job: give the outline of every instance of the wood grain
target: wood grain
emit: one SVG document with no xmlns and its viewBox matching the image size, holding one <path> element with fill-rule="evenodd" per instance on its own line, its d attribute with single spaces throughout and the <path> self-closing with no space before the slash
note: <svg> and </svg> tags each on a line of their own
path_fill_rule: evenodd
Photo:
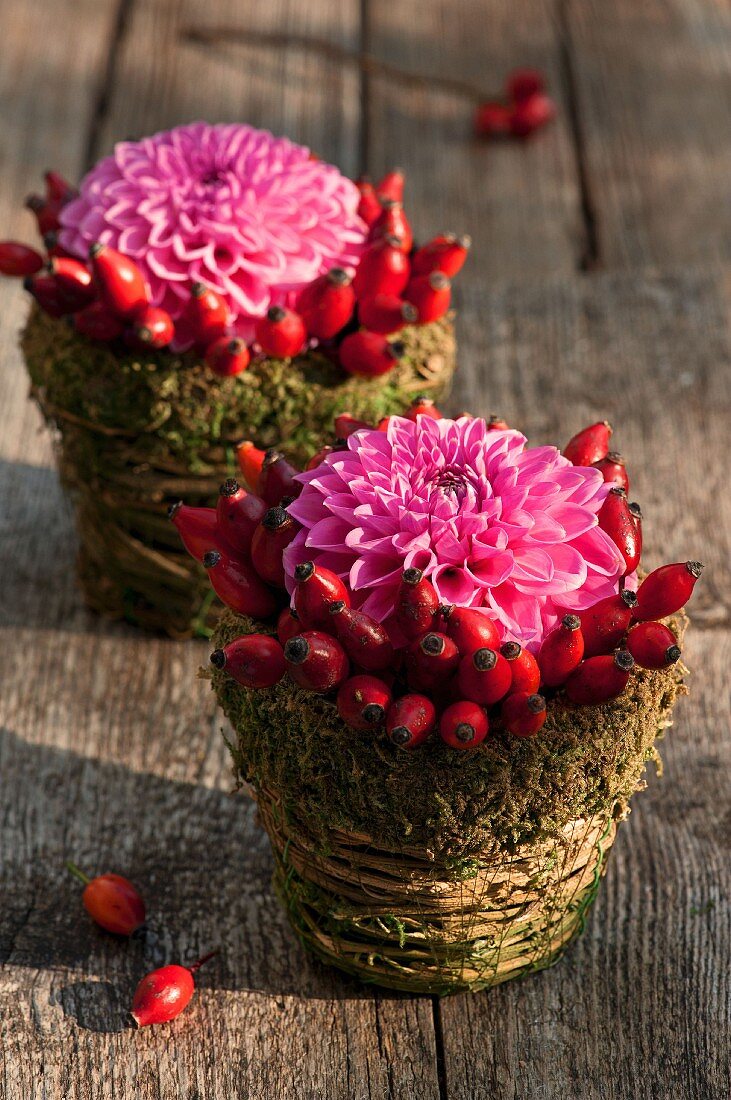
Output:
<svg viewBox="0 0 731 1100">
<path fill-rule="evenodd" d="M 74 535 L 57 483 L 49 439 L 29 402 L 15 338 L 26 306 L 16 284 L 0 284 L 0 642 L 0 1099 L 5 1100 L 216 1100 L 284 1098 L 458 1100 L 580 1096 L 589 1100 L 725 1100 L 731 1091 L 729 955 L 731 948 L 729 621 L 729 504 L 723 459 L 729 420 L 729 285 L 715 260 L 727 255 L 728 78 L 727 7 L 712 0 L 676 0 L 670 5 L 528 3 L 517 20 L 514 4 L 313 0 L 309 3 L 152 0 L 4 0 L 0 82 L 0 223 L 3 235 L 27 236 L 30 219 L 18 206 L 49 162 L 72 176 L 117 139 L 197 117 L 244 118 L 301 140 L 353 172 L 364 155 L 374 173 L 399 160 L 409 171 L 409 205 L 421 234 L 448 224 L 473 233 L 477 243 L 459 289 L 462 370 L 452 407 L 501 412 L 535 440 L 564 439 L 590 418 L 611 417 L 645 511 L 649 561 L 700 555 L 707 563 L 688 644 L 692 697 L 682 702 L 664 750 L 667 774 L 640 797 L 622 830 L 588 930 L 559 968 L 488 994 L 434 1002 L 366 990 L 309 960 L 294 939 L 269 886 L 271 858 L 250 803 L 229 795 L 230 773 L 212 695 L 194 676 L 206 646 L 157 640 L 85 613 L 73 577 Z M 297 31 L 420 70 L 457 74 L 493 89 L 513 63 L 545 65 L 562 106 L 588 125 L 583 151 L 566 116 L 530 147 L 471 144 L 465 104 L 442 91 L 405 90 L 301 46 L 260 48 L 229 41 L 203 46 L 181 36 L 190 25 Z M 122 945 L 94 929 L 80 909 L 76 884 L 62 869 L 68 857 L 93 870 L 116 869 L 131 875 L 149 898 L 151 937 Z M 126 1005 L 144 969 L 221 945 L 221 955 L 201 972 L 201 992 L 188 1012 L 169 1028 L 136 1034 L 126 1027 Z M 583 154 L 597 206 L 602 261 L 616 273 L 575 274 L 587 243 L 577 155 Z M 575 79 L 567 82 L 567 47 Z"/>
</svg>

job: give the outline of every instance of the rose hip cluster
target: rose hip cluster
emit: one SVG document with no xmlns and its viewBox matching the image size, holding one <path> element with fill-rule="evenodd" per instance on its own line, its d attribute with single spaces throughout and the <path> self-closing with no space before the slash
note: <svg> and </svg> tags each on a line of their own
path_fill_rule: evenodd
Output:
<svg viewBox="0 0 731 1100">
<path fill-rule="evenodd" d="M 256 357 L 292 358 L 315 346 L 349 374 L 370 377 L 386 374 L 403 354 L 403 345 L 391 338 L 405 326 L 431 323 L 445 316 L 451 304 L 451 279 L 463 267 L 470 244 L 469 238 L 442 234 L 419 248 L 414 245 L 412 230 L 403 208 L 404 175 L 399 169 L 388 173 L 375 188 L 365 177 L 357 182 L 361 197 L 358 212 L 369 229 L 368 243 L 354 272 L 335 267 L 299 291 L 294 308 L 274 305 L 257 323 L 252 347 L 231 333 L 228 305 L 215 289 L 193 282 L 184 318 L 185 328 L 209 368 L 220 377 L 239 375 Z M 35 215 L 46 249 L 46 256 L 16 241 L 0 241 L 0 274 L 25 277 L 25 285 L 41 309 L 54 318 L 70 316 L 78 333 L 102 343 L 120 340 L 134 350 L 167 348 L 176 338 L 175 324 L 167 311 L 150 303 L 148 286 L 136 262 L 120 252 L 99 242 L 90 245 L 88 264 L 65 252 L 58 243 L 59 217 L 64 204 L 74 197 L 75 190 L 57 174 L 48 172 L 46 197 L 32 196 L 26 202 Z"/>
<path fill-rule="evenodd" d="M 215 591 L 229 608 L 256 619 L 276 621 L 276 634 L 257 633 L 240 637 L 211 655 L 211 663 L 248 689 L 270 689 L 286 675 L 306 691 L 333 695 L 341 718 L 356 731 L 382 728 L 396 746 L 411 751 L 437 730 L 444 742 L 455 749 L 475 748 L 486 738 L 493 723 L 516 737 L 534 737 L 546 721 L 547 701 L 557 695 L 562 704 L 588 705 L 608 702 L 624 692 L 635 666 L 660 670 L 679 660 L 680 650 L 672 630 L 660 620 L 676 612 L 687 602 L 703 566 L 695 561 L 664 566 L 647 575 L 636 593 L 625 585 L 640 561 L 641 516 L 627 501 L 628 478 L 622 457 L 608 450 L 612 427 L 601 421 L 576 434 L 563 453 L 573 464 L 595 466 L 612 486 L 597 521 L 616 544 L 626 563 L 618 592 L 577 613 L 569 612 L 543 642 L 536 656 L 502 634 L 502 628 L 481 609 L 442 604 L 432 583 L 418 568 L 404 568 L 392 611 L 398 638 L 371 616 L 352 606 L 352 593 L 342 578 L 315 562 L 303 559 L 295 568 L 291 601 L 286 594 L 282 554 L 300 529 L 286 507 L 300 492 L 295 469 L 278 452 L 261 452 L 249 441 L 238 446 L 238 457 L 249 493 L 233 480 L 224 483 L 216 509 L 175 506 L 170 512 L 188 551 L 207 567 Z M 311 469 L 333 450 L 346 446 L 345 437 L 367 426 L 345 412 L 336 418 L 337 441 L 324 447 L 308 464 Z M 442 417 L 434 404 L 422 396 L 404 415 Z M 494 416 L 488 424 L 496 431 L 508 428 L 502 419 Z M 387 417 L 377 427 L 388 429 Z"/>
<path fill-rule="evenodd" d="M 500 138 L 511 137 L 523 139 L 530 137 L 555 117 L 556 109 L 554 102 L 546 93 L 544 73 L 535 69 L 523 68 L 514 70 L 506 79 L 504 99 L 483 102 L 478 105 L 474 119 L 474 126 L 477 136 L 485 138 Z"/>
</svg>

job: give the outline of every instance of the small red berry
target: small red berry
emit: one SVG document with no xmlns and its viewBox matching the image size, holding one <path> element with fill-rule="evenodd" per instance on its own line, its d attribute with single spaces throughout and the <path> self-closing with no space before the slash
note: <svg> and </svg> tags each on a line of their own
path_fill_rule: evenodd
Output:
<svg viewBox="0 0 731 1100">
<path fill-rule="evenodd" d="M 9 241 L 0 241 L 0 274 L 7 276 L 17 276 L 22 277 L 35 274 L 40 271 L 44 264 L 44 260 L 40 253 L 22 243 L 8 240 Z"/>
<path fill-rule="evenodd" d="M 409 280 L 410 270 L 410 262 L 403 250 L 399 238 L 385 237 L 371 244 L 361 256 L 354 279 L 353 286 L 358 299 L 369 298 L 381 293 L 401 296 Z"/>
<path fill-rule="evenodd" d="M 295 587 L 293 597 L 293 605 L 305 630 L 331 630 L 330 606 L 335 602 L 342 601 L 348 608 L 351 602 L 349 593 L 343 581 L 332 571 L 321 566 L 317 566 L 311 561 L 306 561 L 297 565 L 294 571 Z"/>
<path fill-rule="evenodd" d="M 589 426 L 573 436 L 563 451 L 563 455 L 576 466 L 590 466 L 604 458 L 609 450 L 609 443 L 612 432 L 612 427 L 606 420 Z"/>
<path fill-rule="evenodd" d="M 512 102 L 519 103 L 538 93 L 542 93 L 545 89 L 545 76 L 540 70 L 531 68 L 519 68 L 512 71 L 507 78 L 505 88 L 507 98 Z"/>
<path fill-rule="evenodd" d="M 137 311 L 148 304 L 149 298 L 146 283 L 141 271 L 135 262 L 120 252 L 106 245 L 97 242 L 92 244 L 89 250 L 93 274 L 101 298 L 115 314 L 125 319 L 131 318 Z"/>
<path fill-rule="evenodd" d="M 77 194 L 77 190 L 62 176 L 59 173 L 52 170 L 47 170 L 44 174 L 46 186 L 46 195 L 48 200 L 54 202 L 58 201 L 64 204 L 71 200 Z"/>
<path fill-rule="evenodd" d="M 516 104 L 510 112 L 510 130 L 516 137 L 527 138 L 550 122 L 556 116 L 556 108 L 554 102 L 547 95 L 537 93 Z"/>
<path fill-rule="evenodd" d="M 194 975 L 200 967 L 218 952 L 211 952 L 189 967 L 173 964 L 157 969 L 144 977 L 138 985 L 133 998 L 131 1014 L 137 1025 L 141 1027 L 169 1022 L 179 1016 L 189 1003 L 195 990 Z"/>
<path fill-rule="evenodd" d="M 210 662 L 216 669 L 223 670 L 238 683 L 249 689 L 262 689 L 272 687 L 281 680 L 286 670 L 283 649 L 279 640 L 268 635 L 255 633 L 237 638 L 226 646 L 211 653 Z"/>
<path fill-rule="evenodd" d="M 226 302 L 218 292 L 196 281 L 191 288 L 191 296 L 185 310 L 185 320 L 189 326 L 198 351 L 205 351 L 212 343 L 225 335 L 229 321 L 229 311 Z"/>
<path fill-rule="evenodd" d="M 160 307 L 147 306 L 139 311 L 135 316 L 133 330 L 135 338 L 139 345 L 159 349 L 166 347 L 171 343 L 175 334 L 174 323 L 169 313 Z"/>
<path fill-rule="evenodd" d="M 411 643 L 406 652 L 405 660 L 409 687 L 419 691 L 428 690 L 432 692 L 445 684 L 459 665 L 459 651 L 451 638 L 441 632 L 431 631 Z"/>
<path fill-rule="evenodd" d="M 407 639 L 415 640 L 431 629 L 435 622 L 435 617 L 439 607 L 439 598 L 432 584 L 423 574 L 421 570 L 414 568 L 408 568 L 403 572 L 394 608 L 396 623 Z"/>
<path fill-rule="evenodd" d="M 436 712 L 433 702 L 425 695 L 411 693 L 401 697 L 392 704 L 386 715 L 386 732 L 392 743 L 402 749 L 411 750 L 417 747 L 427 739 L 435 724 Z"/>
<path fill-rule="evenodd" d="M 280 613 L 277 622 L 277 636 L 283 647 L 289 639 L 300 633 L 301 627 L 298 617 L 291 607 L 284 607 Z"/>
<path fill-rule="evenodd" d="M 489 647 L 482 647 L 462 658 L 457 677 L 457 687 L 462 697 L 485 706 L 492 705 L 504 697 L 511 688 L 512 674 L 509 662 L 500 653 Z"/>
<path fill-rule="evenodd" d="M 339 439 L 347 439 L 350 435 L 359 430 L 373 428 L 367 422 L 354 418 L 350 413 L 342 413 L 335 417 L 334 424 L 335 436 Z"/>
<path fill-rule="evenodd" d="M 52 275 L 41 272 L 31 276 L 26 276 L 23 281 L 23 286 L 34 298 L 41 309 L 51 317 L 58 318 L 66 315 L 69 311 L 63 302 L 59 293 L 58 283 Z"/>
<path fill-rule="evenodd" d="M 379 181 L 375 189 L 378 198 L 381 203 L 388 202 L 394 202 L 401 203 L 403 200 L 405 176 L 402 168 L 394 168 L 385 174 Z"/>
<path fill-rule="evenodd" d="M 82 899 L 84 907 L 95 922 L 107 931 L 119 935 L 129 936 L 145 923 L 145 904 L 138 890 L 129 880 L 116 874 L 104 874 L 91 879 L 82 872 L 70 861 L 66 866 L 70 872 L 84 884 Z"/>
<path fill-rule="evenodd" d="M 418 416 L 425 416 L 434 420 L 442 419 L 443 415 L 432 400 L 428 395 L 419 395 L 413 399 L 412 403 L 406 411 L 402 414 L 405 419 L 416 422 Z"/>
<path fill-rule="evenodd" d="M 584 644 L 584 658 L 610 653 L 620 644 L 632 621 L 632 612 L 637 602 L 636 594 L 624 588 L 617 594 L 604 598 L 587 609 L 578 612 Z"/>
<path fill-rule="evenodd" d="M 496 414 L 491 414 L 486 423 L 486 427 L 488 431 L 498 431 L 509 430 L 509 425 L 503 418 Z"/>
<path fill-rule="evenodd" d="M 511 124 L 512 108 L 501 102 L 493 101 L 487 101 L 479 104 L 474 114 L 474 131 L 478 137 L 505 137 L 511 133 Z"/>
<path fill-rule="evenodd" d="M 216 374 L 221 377 L 231 377 L 243 372 L 250 364 L 250 354 L 246 345 L 241 339 L 233 338 L 223 335 L 211 343 L 205 351 L 205 364 Z"/>
<path fill-rule="evenodd" d="M 696 560 L 662 566 L 649 574 L 640 585 L 637 592 L 637 603 L 633 612 L 633 618 L 638 621 L 660 619 L 675 613 L 687 603 L 693 592 L 695 585 L 703 570 L 703 564 Z"/>
<path fill-rule="evenodd" d="M 439 725 L 440 735 L 445 742 L 453 748 L 462 750 L 474 748 L 484 740 L 489 730 L 489 722 L 487 716 L 481 706 L 470 700 L 460 700 L 447 707 L 441 717 Z"/>
<path fill-rule="evenodd" d="M 565 682 L 570 673 L 579 665 L 584 653 L 584 643 L 579 616 L 574 615 L 565 615 L 559 626 L 549 633 L 543 641 L 537 659 L 541 674 L 542 683 L 547 687 L 556 687 Z"/>
<path fill-rule="evenodd" d="M 304 322 L 300 315 L 292 310 L 277 306 L 272 306 L 264 318 L 260 319 L 256 326 L 256 339 L 265 355 L 276 358 L 291 358 L 297 356 L 302 350 L 306 342 L 307 334 Z"/>
<path fill-rule="evenodd" d="M 177 529 L 186 551 L 194 558 L 202 563 L 204 555 L 212 549 L 222 548 L 219 534 L 216 509 L 205 507 L 194 507 L 178 502 L 170 506 L 167 514 Z"/>
<path fill-rule="evenodd" d="M 360 193 L 360 199 L 357 210 L 358 215 L 366 224 L 369 228 L 373 226 L 378 219 L 381 213 L 381 206 L 374 187 L 371 181 L 366 177 L 361 177 L 356 181 L 356 185 Z"/>
<path fill-rule="evenodd" d="M 627 637 L 627 648 L 638 665 L 646 669 L 660 669 L 668 667 L 680 659 L 681 651 L 674 634 L 665 624 L 655 621 L 644 621 L 633 626 Z"/>
<path fill-rule="evenodd" d="M 451 298 L 451 280 L 440 271 L 435 271 L 428 275 L 419 276 L 411 280 L 404 291 L 404 296 L 406 300 L 414 305 L 418 311 L 418 320 L 420 324 L 430 323 L 443 317 L 449 309 Z"/>
<path fill-rule="evenodd" d="M 329 604 L 330 626 L 341 643 L 351 661 L 368 672 L 382 671 L 392 667 L 394 660 L 394 650 L 386 629 L 368 614 L 351 608 L 343 601 L 338 600 Z"/>
<path fill-rule="evenodd" d="M 344 269 L 336 267 L 316 279 L 302 290 L 298 299 L 297 308 L 308 334 L 319 340 L 329 340 L 336 336 L 351 318 L 355 307 L 355 295 L 351 277 Z"/>
<path fill-rule="evenodd" d="M 593 464 L 601 472 L 605 482 L 609 482 L 624 489 L 626 493 L 629 492 L 629 478 L 627 473 L 625 461 L 618 452 L 610 451 L 604 457 Z"/>
<path fill-rule="evenodd" d="M 229 478 L 221 485 L 216 510 L 218 527 L 226 541 L 234 550 L 246 554 L 250 553 L 253 536 L 258 525 L 262 520 L 267 510 L 266 503 L 255 494 L 246 492 L 235 479 Z"/>
<path fill-rule="evenodd" d="M 279 505 L 267 510 L 253 533 L 250 550 L 252 563 L 259 576 L 268 583 L 281 588 L 285 588 L 285 578 L 283 562 L 283 552 L 293 540 L 301 526 Z"/>
<path fill-rule="evenodd" d="M 579 705 L 599 704 L 610 701 L 622 693 L 627 685 L 634 665 L 634 659 L 628 651 L 619 649 L 613 654 L 592 657 L 581 663 L 569 676 L 565 685 L 566 696 L 572 702 Z"/>
<path fill-rule="evenodd" d="M 542 695 L 524 690 L 512 693 L 505 698 L 501 707 L 501 720 L 508 732 L 517 737 L 532 737 L 542 728 L 546 719 L 546 701 Z"/>
<path fill-rule="evenodd" d="M 108 307 L 104 302 L 96 301 L 84 309 L 74 314 L 73 319 L 74 326 L 77 332 L 93 340 L 107 342 L 118 338 L 123 332 L 123 323 Z"/>
<path fill-rule="evenodd" d="M 48 265 L 49 273 L 54 277 L 60 302 L 65 306 L 68 313 L 74 313 L 83 309 L 91 304 L 96 299 L 96 289 L 93 282 L 91 273 L 85 265 L 76 259 L 65 257 L 52 257 Z"/>
<path fill-rule="evenodd" d="M 297 497 L 302 489 L 302 485 L 295 480 L 300 471 L 287 460 L 282 453 L 271 447 L 265 452 L 260 471 L 257 486 L 258 493 L 267 503 L 273 506 L 279 504 L 283 497 Z"/>
<path fill-rule="evenodd" d="M 387 200 L 382 203 L 382 211 L 378 219 L 371 228 L 371 240 L 375 240 L 387 238 L 394 238 L 400 241 L 402 251 L 407 254 L 411 251 L 413 244 L 413 233 L 400 201 Z"/>
<path fill-rule="evenodd" d="M 276 603 L 273 593 L 267 588 L 252 567 L 242 560 L 234 558 L 222 550 L 211 550 L 204 554 L 202 563 L 208 571 L 210 580 L 214 590 L 224 604 L 240 614 L 259 619 L 268 619 L 276 610 Z"/>
<path fill-rule="evenodd" d="M 339 715 L 348 725 L 357 730 L 368 730 L 383 722 L 392 702 L 391 692 L 383 680 L 371 675 L 356 675 L 346 680 L 339 688 L 336 701 Z"/>
<path fill-rule="evenodd" d="M 316 468 L 332 453 L 337 449 L 331 445 L 325 445 L 307 461 L 305 468 L 305 472 Z"/>
<path fill-rule="evenodd" d="M 308 630 L 289 639 L 283 649 L 290 676 L 298 685 L 311 691 L 324 694 L 339 687 L 348 678 L 349 664 L 347 656 L 340 643 L 329 635 L 317 630 Z"/>
<path fill-rule="evenodd" d="M 612 539 L 625 562 L 624 576 L 637 569 L 641 557 L 642 541 L 636 522 L 629 508 L 625 490 L 615 485 L 610 491 L 598 513 L 598 526 Z"/>
<path fill-rule="evenodd" d="M 452 234 L 438 236 L 417 250 L 412 257 L 412 276 L 423 276 L 439 271 L 452 279 L 460 271 L 466 260 L 471 244 L 471 238 L 467 236 L 458 237 Z"/>
<path fill-rule="evenodd" d="M 388 334 L 398 331 L 407 324 L 415 324 L 418 320 L 418 311 L 415 306 L 394 295 L 378 294 L 371 298 L 364 298 L 359 302 L 358 311 L 358 317 L 360 324 L 370 331 L 382 334 Z"/>
<path fill-rule="evenodd" d="M 510 641 L 503 644 L 500 648 L 500 653 L 509 664 L 511 672 L 511 683 L 510 690 L 511 694 L 517 693 L 534 694 L 538 691 L 541 676 L 539 667 L 536 659 L 530 651 L 520 646 L 517 642 Z"/>
<path fill-rule="evenodd" d="M 252 491 L 256 492 L 266 452 L 258 448 L 250 441 L 243 441 L 236 445 L 236 458 L 247 485 Z"/>
<path fill-rule="evenodd" d="M 340 364 L 347 373 L 369 377 L 378 377 L 389 372 L 403 353 L 403 345 L 396 342 L 390 343 L 384 335 L 362 330 L 347 335 L 339 347 L 339 356 Z"/>
<path fill-rule="evenodd" d="M 497 648 L 499 641 L 499 633 L 496 625 L 489 615 L 480 610 L 452 605 L 442 605 L 439 609 L 439 613 L 445 624 L 444 631 L 456 644 L 462 656 L 472 654 L 478 649 L 486 647 L 492 649 Z"/>
</svg>

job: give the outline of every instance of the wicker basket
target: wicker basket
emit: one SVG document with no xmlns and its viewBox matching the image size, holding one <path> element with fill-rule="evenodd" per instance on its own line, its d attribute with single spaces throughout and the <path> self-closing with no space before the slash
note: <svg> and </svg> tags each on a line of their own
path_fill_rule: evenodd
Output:
<svg viewBox="0 0 731 1100">
<path fill-rule="evenodd" d="M 203 569 L 187 557 L 167 516 L 169 506 L 182 498 L 188 504 L 214 505 L 221 481 L 236 474 L 233 443 L 249 437 L 262 447 L 280 445 L 295 461 L 303 462 L 332 434 L 334 413 L 346 410 L 370 422 L 405 409 L 419 392 L 440 400 L 448 393 L 455 364 L 455 343 L 451 321 L 409 328 L 400 333 L 407 352 L 386 380 L 349 378 L 322 356 L 312 352 L 295 360 L 257 362 L 237 378 L 218 380 L 190 354 L 177 358 L 165 352 L 139 357 L 87 342 L 66 325 L 34 310 L 22 341 L 34 396 L 46 420 L 57 429 L 59 473 L 75 504 L 80 545 L 79 576 L 87 604 L 97 612 L 178 637 L 209 633 L 220 612 Z"/>
</svg>

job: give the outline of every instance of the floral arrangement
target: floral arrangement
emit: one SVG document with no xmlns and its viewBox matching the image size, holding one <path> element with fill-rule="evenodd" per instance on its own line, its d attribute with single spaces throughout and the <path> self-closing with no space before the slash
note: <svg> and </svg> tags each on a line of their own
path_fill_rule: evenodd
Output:
<svg viewBox="0 0 731 1100">
<path fill-rule="evenodd" d="M 392 416 L 373 428 L 343 416 L 335 429 L 347 437 L 323 448 L 300 474 L 278 454 L 257 455 L 250 449 L 240 456 L 249 490 L 227 480 L 215 510 L 175 506 L 171 515 L 189 552 L 202 561 L 221 600 L 235 612 L 271 624 L 267 632 L 248 633 L 212 653 L 211 662 L 247 689 L 270 689 L 286 675 L 303 689 L 334 697 L 340 717 L 355 730 L 380 730 L 398 747 L 413 751 L 436 731 L 455 750 L 476 749 L 496 723 L 518 739 L 538 735 L 554 697 L 564 706 L 600 706 L 622 695 L 637 666 L 656 671 L 680 659 L 679 639 L 662 620 L 685 606 L 703 566 L 693 561 L 662 566 L 638 582 L 642 542 L 642 512 L 626 498 L 630 480 L 622 457 L 609 450 L 611 427 L 603 421 L 578 432 L 561 453 L 553 446 L 529 447 L 525 437 L 498 419 L 444 418 L 430 402 L 418 401 L 404 417 Z"/>
<path fill-rule="evenodd" d="M 256 358 L 291 358 L 317 347 L 350 375 L 374 377 L 388 373 L 403 352 L 397 340 L 388 339 L 407 325 L 423 325 L 443 318 L 450 307 L 451 283 L 467 256 L 470 240 L 443 234 L 416 249 L 403 205 L 403 173 L 390 171 L 375 188 L 366 178 L 353 182 L 301 146 L 246 125 L 195 122 L 136 141 L 121 142 L 84 177 L 78 191 L 53 171 L 46 174 L 46 195 L 29 197 L 47 255 L 14 241 L 0 242 L 0 273 L 21 276 L 41 310 L 53 317 L 70 317 L 77 332 L 87 338 L 137 350 L 168 348 L 175 353 L 195 348 L 219 377 L 240 374 Z"/>
</svg>

